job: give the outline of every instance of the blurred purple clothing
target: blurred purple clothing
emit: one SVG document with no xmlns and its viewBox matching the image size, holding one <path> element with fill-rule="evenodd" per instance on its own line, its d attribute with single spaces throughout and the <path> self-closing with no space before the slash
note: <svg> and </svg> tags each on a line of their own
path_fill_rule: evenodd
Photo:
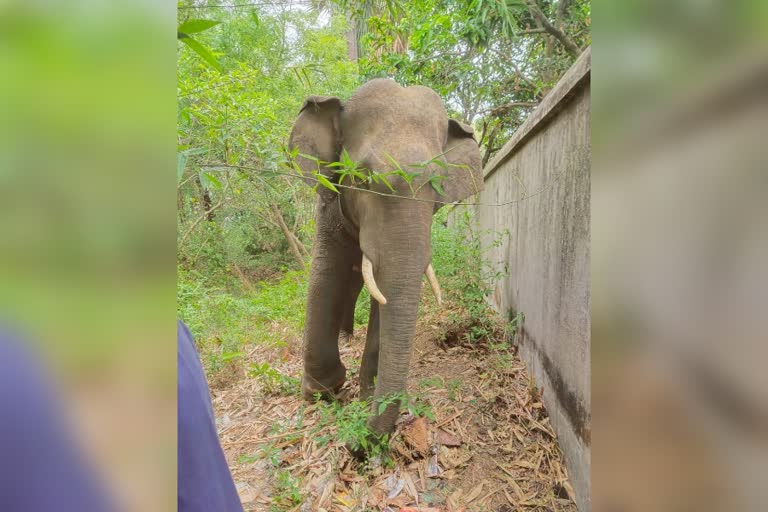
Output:
<svg viewBox="0 0 768 512">
<path fill-rule="evenodd" d="M 75 446 L 53 391 L 54 387 L 46 379 L 31 350 L 12 335 L 0 331 L 0 511 L 47 512 L 73 512 L 90 511 L 97 512 L 113 510 L 102 489 Z"/>
<path fill-rule="evenodd" d="M 184 323 L 178 320 L 178 512 L 242 512 L 243 509 L 219 441 L 207 382 L 190 332 Z"/>
</svg>

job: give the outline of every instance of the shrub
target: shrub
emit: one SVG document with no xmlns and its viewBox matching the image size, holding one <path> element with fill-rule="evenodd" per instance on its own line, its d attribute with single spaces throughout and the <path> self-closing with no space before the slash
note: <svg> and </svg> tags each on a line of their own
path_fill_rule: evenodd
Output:
<svg viewBox="0 0 768 512">
<path fill-rule="evenodd" d="M 496 233 L 492 231 L 479 232 L 473 227 L 472 218 L 467 210 L 455 213 L 456 219 L 455 225 L 448 227 L 448 216 L 452 211 L 446 206 L 435 214 L 432 228 L 433 266 L 440 281 L 446 301 L 458 307 L 451 310 L 443 338 L 448 343 L 464 342 L 475 343 L 496 333 L 499 327 L 499 320 L 486 301 L 486 297 L 491 293 L 495 284 L 506 272 L 497 269 L 501 265 L 488 263 L 481 242 L 482 236 L 492 240 L 492 246 L 499 246 L 509 232 Z"/>
</svg>

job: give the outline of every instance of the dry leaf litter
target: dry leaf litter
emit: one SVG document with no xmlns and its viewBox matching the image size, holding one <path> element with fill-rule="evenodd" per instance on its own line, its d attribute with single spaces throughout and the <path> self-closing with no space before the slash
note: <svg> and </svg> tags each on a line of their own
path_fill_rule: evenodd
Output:
<svg viewBox="0 0 768 512">
<path fill-rule="evenodd" d="M 236 368 L 224 376 L 212 376 L 211 385 L 220 438 L 246 511 L 352 512 L 357 511 L 421 512 L 520 511 L 576 511 L 566 469 L 539 391 L 532 387 L 526 369 L 513 350 L 490 348 L 486 345 L 455 344 L 449 347 L 438 341 L 449 311 L 428 314 L 418 322 L 409 378 L 409 394 L 416 395 L 429 404 L 435 421 L 403 412 L 390 442 L 390 464 L 375 460 L 364 463 L 354 458 L 342 444 L 334 439 L 334 422 L 322 421 L 318 405 L 304 402 L 298 394 L 287 396 L 265 391 L 255 378 Z M 285 347 L 250 346 L 245 356 L 245 365 L 267 363 L 284 375 L 301 376 L 301 339 L 291 339 Z M 357 371 L 365 339 L 365 327 L 341 342 L 341 355 L 348 370 L 348 381 L 337 398 L 343 404 L 358 396 Z"/>
</svg>

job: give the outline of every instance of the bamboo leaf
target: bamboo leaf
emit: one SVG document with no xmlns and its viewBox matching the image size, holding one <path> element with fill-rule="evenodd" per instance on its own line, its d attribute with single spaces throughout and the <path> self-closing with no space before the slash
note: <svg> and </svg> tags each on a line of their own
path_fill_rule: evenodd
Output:
<svg viewBox="0 0 768 512">
<path fill-rule="evenodd" d="M 386 185 L 391 192 L 395 192 L 395 190 L 393 186 L 391 185 L 386 176 L 387 175 L 380 175 L 381 179 L 382 177 L 382 182 Z"/>
<path fill-rule="evenodd" d="M 213 188 L 221 190 L 223 187 L 219 179 L 209 172 L 205 171 L 201 171 L 200 176 L 201 184 L 205 187 L 209 189 Z"/>
<path fill-rule="evenodd" d="M 178 27 L 177 32 L 188 35 L 189 34 L 197 33 L 205 31 L 209 29 L 222 23 L 221 21 L 214 20 L 196 19 L 188 20 Z"/>
<path fill-rule="evenodd" d="M 185 152 L 179 152 L 177 155 L 177 183 L 178 185 L 181 181 L 186 163 L 188 159 L 188 154 Z"/>
<path fill-rule="evenodd" d="M 433 189 L 441 196 L 445 196 L 446 194 L 439 180 L 430 180 L 429 182 Z"/>
<path fill-rule="evenodd" d="M 318 180 L 319 184 L 331 190 L 336 193 L 339 193 L 339 190 L 335 187 L 333 183 L 329 181 L 326 177 L 319 173 L 313 173 L 314 177 Z"/>
<path fill-rule="evenodd" d="M 208 63 L 208 64 L 221 73 L 221 67 L 218 61 L 211 51 L 211 50 L 206 47 L 194 39 L 188 36 L 179 39 Z"/>
</svg>

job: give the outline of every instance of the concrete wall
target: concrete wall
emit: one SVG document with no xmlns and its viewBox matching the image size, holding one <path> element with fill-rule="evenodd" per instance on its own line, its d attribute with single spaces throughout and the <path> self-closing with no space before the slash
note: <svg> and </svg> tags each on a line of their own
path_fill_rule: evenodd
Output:
<svg viewBox="0 0 768 512">
<path fill-rule="evenodd" d="M 581 512 L 590 511 L 590 434 L 591 430 L 590 389 L 590 52 L 588 48 L 485 169 L 485 189 L 475 200 L 482 205 L 471 207 L 483 236 L 487 262 L 505 265 L 508 272 L 496 285 L 489 302 L 503 316 L 521 312 L 526 316 L 518 339 L 520 352 L 537 386 L 544 389 L 544 401 L 565 458 Z M 510 232 L 496 248 L 491 243 L 504 229 Z"/>
<path fill-rule="evenodd" d="M 609 503 L 616 510 L 676 510 L 683 504 L 689 510 L 765 511 L 768 500 L 768 390 L 766 316 L 768 301 L 768 174 L 766 170 L 768 159 L 768 61 L 764 53 L 738 52 L 725 63 L 707 63 L 708 80 L 694 80 L 659 94 L 653 105 L 644 105 L 641 117 L 615 122 L 609 140 L 603 139 L 600 157 L 594 165 L 592 238 L 595 275 L 592 283 L 595 342 L 593 384 L 596 408 L 594 483 L 601 489 L 594 498 L 595 507 Z"/>
</svg>

